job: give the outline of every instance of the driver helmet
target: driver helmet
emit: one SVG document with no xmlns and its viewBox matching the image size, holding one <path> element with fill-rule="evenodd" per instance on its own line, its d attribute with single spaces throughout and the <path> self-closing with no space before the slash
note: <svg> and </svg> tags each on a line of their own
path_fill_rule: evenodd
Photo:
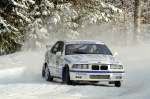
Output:
<svg viewBox="0 0 150 99">
<path fill-rule="evenodd" d="M 87 48 L 89 52 L 93 52 L 95 49 L 95 45 L 91 44 L 87 45 Z"/>
<path fill-rule="evenodd" d="M 68 48 L 68 54 L 74 54 L 75 52 L 75 47 L 73 45 L 69 45 Z"/>
</svg>

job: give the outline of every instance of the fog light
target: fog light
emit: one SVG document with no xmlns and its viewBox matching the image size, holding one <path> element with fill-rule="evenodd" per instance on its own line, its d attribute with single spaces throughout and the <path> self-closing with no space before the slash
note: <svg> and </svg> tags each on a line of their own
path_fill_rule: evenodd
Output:
<svg viewBox="0 0 150 99">
<path fill-rule="evenodd" d="M 122 76 L 113 76 L 112 79 L 122 79 Z"/>
</svg>

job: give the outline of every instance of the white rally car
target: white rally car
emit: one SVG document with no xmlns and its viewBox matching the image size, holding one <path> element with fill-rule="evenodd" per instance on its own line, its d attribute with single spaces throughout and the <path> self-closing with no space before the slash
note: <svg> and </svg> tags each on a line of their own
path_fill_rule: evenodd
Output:
<svg viewBox="0 0 150 99">
<path fill-rule="evenodd" d="M 115 84 L 116 87 L 120 87 L 123 80 L 123 76 L 125 72 L 123 66 L 120 61 L 114 58 L 115 55 L 117 55 L 117 52 L 116 51 L 113 55 L 111 52 L 108 48 L 103 42 L 94 40 L 59 40 L 61 41 L 57 41 L 51 48 L 51 49 L 46 52 L 45 56 L 45 60 L 44 64 L 42 68 L 42 77 L 45 77 L 47 81 L 53 81 L 53 78 L 58 78 L 62 79 L 62 81 L 69 85 L 74 84 L 74 82 L 109 82 L 109 84 Z"/>
</svg>

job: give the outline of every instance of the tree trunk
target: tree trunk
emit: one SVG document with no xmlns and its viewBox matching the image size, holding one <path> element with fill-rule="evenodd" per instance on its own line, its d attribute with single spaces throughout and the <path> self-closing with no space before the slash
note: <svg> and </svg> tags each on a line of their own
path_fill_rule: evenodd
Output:
<svg viewBox="0 0 150 99">
<path fill-rule="evenodd" d="M 133 40 L 135 40 L 133 42 L 137 44 L 140 42 L 140 21 L 141 17 L 140 19 L 141 15 L 141 7 L 140 9 L 141 5 L 141 1 L 143 0 L 135 0 L 135 3 L 134 8 L 135 6 L 134 13 L 134 36 Z"/>
</svg>

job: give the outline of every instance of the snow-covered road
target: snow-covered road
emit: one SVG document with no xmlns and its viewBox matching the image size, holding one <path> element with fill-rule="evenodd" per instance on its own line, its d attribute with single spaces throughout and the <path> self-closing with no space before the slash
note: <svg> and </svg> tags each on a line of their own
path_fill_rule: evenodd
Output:
<svg viewBox="0 0 150 99">
<path fill-rule="evenodd" d="M 44 60 L 44 53 L 28 52 L 20 52 L 8 55 L 0 56 L 0 99 L 85 99 L 138 99 L 150 99 L 150 89 L 149 91 L 150 85 L 150 46 L 145 44 L 143 45 L 134 46 L 118 47 L 109 47 L 112 52 L 116 51 L 120 54 L 116 57 L 124 64 L 125 69 L 125 73 L 124 80 L 121 87 L 119 88 L 112 85 L 109 85 L 106 83 L 93 84 L 93 85 L 88 84 L 84 85 L 80 84 L 75 86 L 69 86 L 65 84 L 61 84 L 59 79 L 54 79 L 54 82 L 48 82 L 43 78 L 41 76 L 41 72 L 42 64 Z"/>
</svg>

